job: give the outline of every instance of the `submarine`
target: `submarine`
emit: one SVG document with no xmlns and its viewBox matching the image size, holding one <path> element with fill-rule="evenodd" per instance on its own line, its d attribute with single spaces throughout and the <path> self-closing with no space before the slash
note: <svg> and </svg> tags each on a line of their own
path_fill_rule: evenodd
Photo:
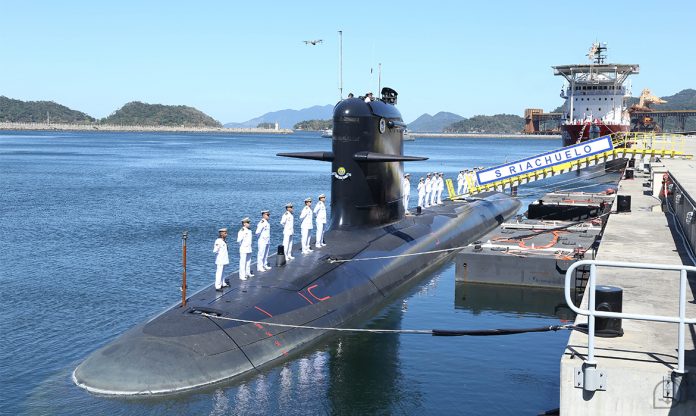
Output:
<svg viewBox="0 0 696 416">
<path fill-rule="evenodd" d="M 228 274 L 230 286 L 219 292 L 211 285 L 189 297 L 185 306 L 177 305 L 132 328 L 86 357 L 73 371 L 72 378 L 76 385 L 94 394 L 119 396 L 160 395 L 190 390 L 235 378 L 281 362 L 330 334 L 330 330 L 305 327 L 338 328 L 360 321 L 395 298 L 402 291 L 417 282 L 456 253 L 456 248 L 468 245 L 518 212 L 520 201 L 498 191 L 479 194 L 476 198 L 447 200 L 442 204 L 406 215 L 402 199 L 403 164 L 428 158 L 403 155 L 403 132 L 406 127 L 396 106 L 397 91 L 383 87 L 381 98 L 370 102 L 357 98 L 342 99 L 334 108 L 332 152 L 279 153 L 278 156 L 331 162 L 331 190 L 330 219 L 324 239 L 326 245 L 286 263 L 280 253 L 276 259 L 279 266 L 244 282 L 236 278 L 236 272 Z M 270 323 L 290 325 L 281 327 Z"/>
</svg>

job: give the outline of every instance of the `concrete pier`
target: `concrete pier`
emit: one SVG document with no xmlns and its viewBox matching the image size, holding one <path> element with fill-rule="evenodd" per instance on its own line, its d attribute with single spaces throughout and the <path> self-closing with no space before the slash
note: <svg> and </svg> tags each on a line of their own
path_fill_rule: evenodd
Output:
<svg viewBox="0 0 696 416">
<path fill-rule="evenodd" d="M 598 370 L 605 374 L 604 390 L 589 392 L 577 387 L 576 375 L 587 355 L 587 335 L 576 331 L 570 335 L 568 345 L 561 360 L 560 391 L 560 415 L 696 415 L 696 329 L 693 325 L 687 326 L 685 343 L 686 383 L 682 388 L 680 401 L 671 398 L 668 383 L 671 374 L 677 367 L 677 324 L 630 320 L 622 320 L 624 336 L 616 338 L 595 338 L 595 352 Z M 681 237 L 675 230 L 678 222 L 685 228 L 686 239 L 694 240 L 696 224 L 686 223 L 687 213 L 694 210 L 696 195 L 696 160 L 665 159 L 652 165 L 653 173 L 636 172 L 634 179 L 621 180 L 618 194 L 631 196 L 631 211 L 612 214 L 608 220 L 596 258 L 600 260 L 673 265 L 691 265 Z M 605 268 L 598 267 L 597 284 L 621 287 L 623 291 L 623 313 L 678 316 L 679 273 L 671 271 Z M 655 188 L 660 189 L 665 170 L 672 177 L 674 184 L 669 200 L 677 212 L 674 216 L 663 211 L 660 200 L 653 193 L 653 187 L 644 186 L 652 174 Z M 696 304 L 693 291 L 696 286 L 696 276 L 689 276 L 686 312 L 688 318 L 696 317 Z M 696 138 L 691 137 L 684 151 L 696 155 Z M 578 316 L 575 324 L 588 322 L 586 317 Z M 587 308 L 588 297 L 586 292 L 581 307 Z M 677 193 L 681 194 L 678 205 L 676 199 Z"/>
</svg>

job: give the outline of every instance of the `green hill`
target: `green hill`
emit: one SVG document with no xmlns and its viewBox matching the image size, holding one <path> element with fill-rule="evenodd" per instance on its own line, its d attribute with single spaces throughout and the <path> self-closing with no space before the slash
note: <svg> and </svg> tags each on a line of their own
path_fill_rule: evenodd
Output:
<svg viewBox="0 0 696 416">
<path fill-rule="evenodd" d="M 470 118 L 465 118 L 449 125 L 443 131 L 449 133 L 487 133 L 494 134 L 519 133 L 523 130 L 524 124 L 524 119 L 520 116 L 508 114 L 499 114 L 491 116 L 478 115 Z"/>
<path fill-rule="evenodd" d="M 177 106 L 154 104 L 149 104 L 135 101 L 128 103 L 121 108 L 99 122 L 106 124 L 138 126 L 165 126 L 178 127 L 182 126 L 191 127 L 221 127 L 221 123 L 195 108 L 181 105 Z"/>
<path fill-rule="evenodd" d="M 50 123 L 86 123 L 95 122 L 94 118 L 84 113 L 50 101 L 23 101 L 9 98 L 4 96 L 0 96 L 0 122 L 46 122 L 50 119 Z"/>
<path fill-rule="evenodd" d="M 299 122 L 294 125 L 293 129 L 298 130 L 318 131 L 322 130 L 331 129 L 333 126 L 333 119 L 327 120 L 307 120 Z"/>
</svg>

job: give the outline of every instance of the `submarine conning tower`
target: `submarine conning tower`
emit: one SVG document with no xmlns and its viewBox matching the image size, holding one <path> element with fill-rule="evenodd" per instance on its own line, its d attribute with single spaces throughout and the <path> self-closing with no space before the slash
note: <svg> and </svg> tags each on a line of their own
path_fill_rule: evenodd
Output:
<svg viewBox="0 0 696 416">
<path fill-rule="evenodd" d="M 330 229 L 348 229 L 379 226 L 397 221 L 405 217 L 402 195 L 403 161 L 428 160 L 424 157 L 403 156 L 403 131 L 406 126 L 403 121 L 400 113 L 395 106 L 397 94 L 392 88 L 382 88 L 382 99 L 367 102 L 358 98 L 351 98 L 340 101 L 334 108 L 333 121 L 332 152 L 279 153 L 280 156 L 326 161 L 332 161 L 331 212 Z"/>
</svg>

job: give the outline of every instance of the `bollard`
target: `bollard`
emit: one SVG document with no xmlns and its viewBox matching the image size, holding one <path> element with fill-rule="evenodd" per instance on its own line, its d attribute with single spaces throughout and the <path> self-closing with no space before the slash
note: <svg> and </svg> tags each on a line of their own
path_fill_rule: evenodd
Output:
<svg viewBox="0 0 696 416">
<path fill-rule="evenodd" d="M 287 263 L 283 245 L 279 245 L 277 248 L 276 265 L 276 267 L 280 267 L 286 265 L 286 262 Z"/>
</svg>

